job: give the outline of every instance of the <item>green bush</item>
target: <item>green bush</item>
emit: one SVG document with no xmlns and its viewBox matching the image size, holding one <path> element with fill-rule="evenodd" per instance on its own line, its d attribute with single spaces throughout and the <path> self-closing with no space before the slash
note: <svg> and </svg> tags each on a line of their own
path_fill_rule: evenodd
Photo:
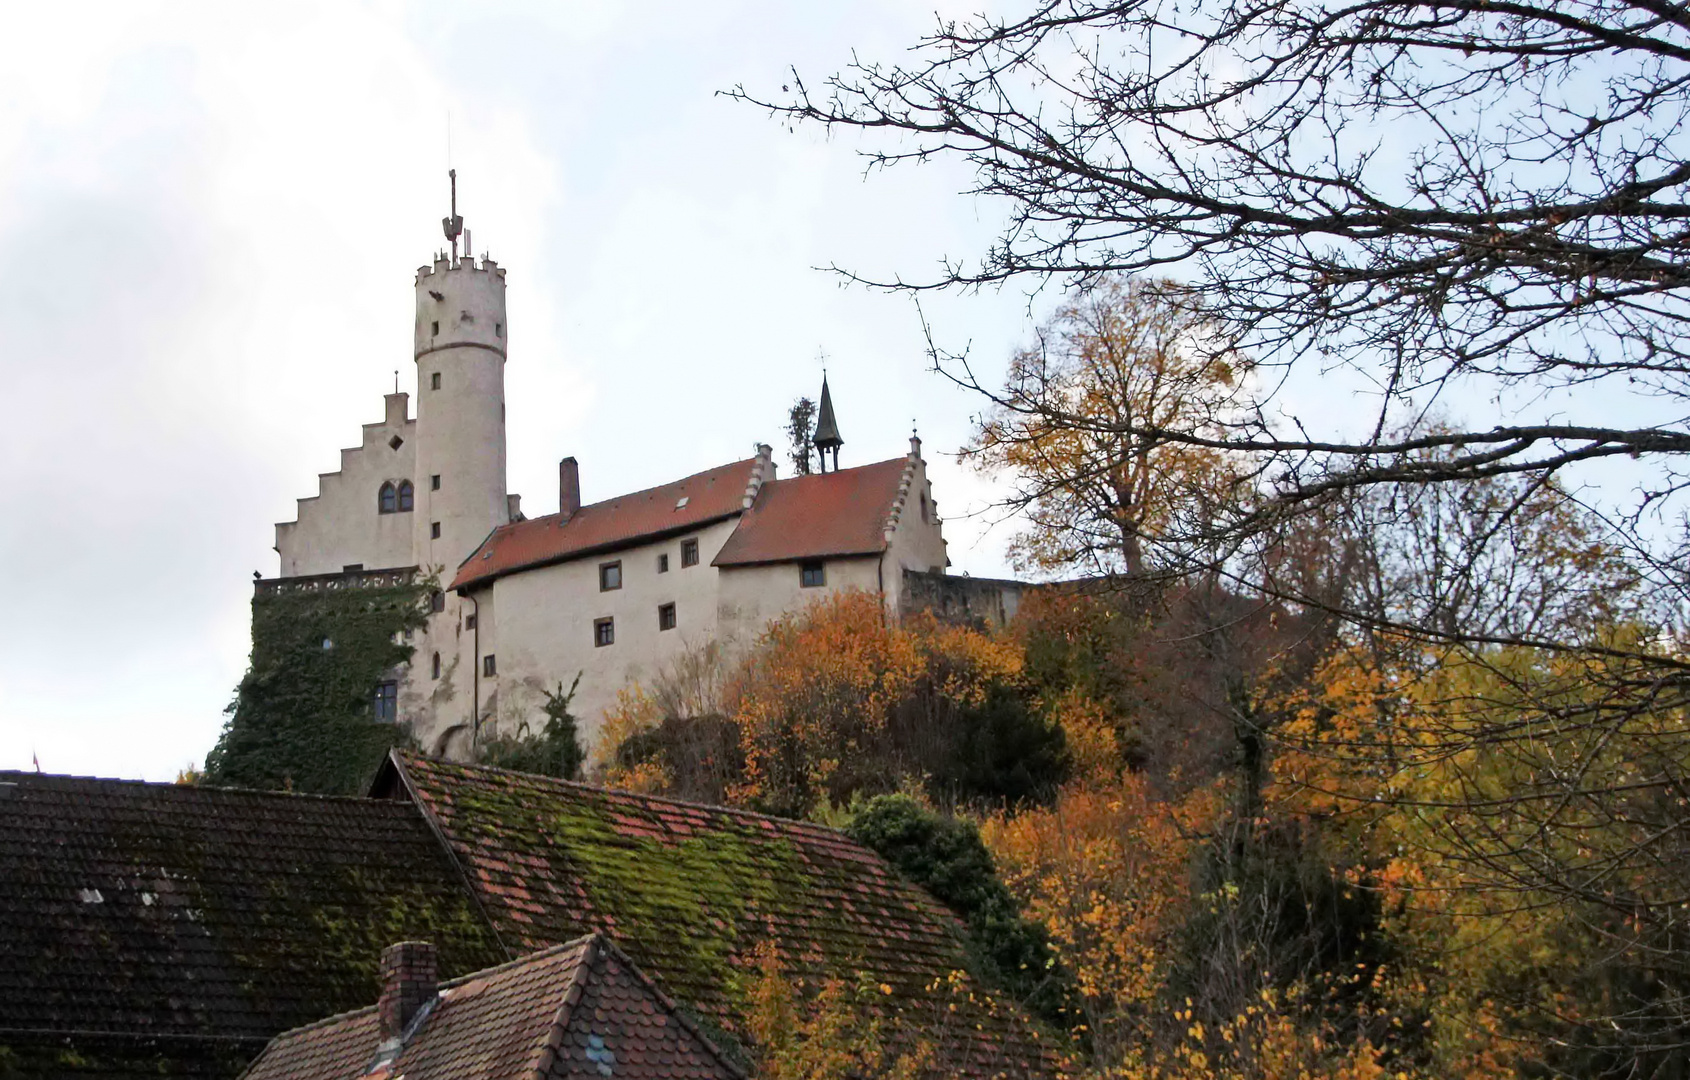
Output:
<svg viewBox="0 0 1690 1080">
<path fill-rule="evenodd" d="M 544 691 L 546 702 L 542 708 L 546 719 L 539 733 L 533 733 L 525 720 L 514 735 L 486 741 L 480 751 L 480 763 L 501 768 L 556 777 L 568 780 L 577 780 L 586 755 L 578 740 L 577 721 L 570 711 L 570 704 L 581 679 L 579 674 L 566 692 L 559 682 L 556 692 Z"/>
</svg>

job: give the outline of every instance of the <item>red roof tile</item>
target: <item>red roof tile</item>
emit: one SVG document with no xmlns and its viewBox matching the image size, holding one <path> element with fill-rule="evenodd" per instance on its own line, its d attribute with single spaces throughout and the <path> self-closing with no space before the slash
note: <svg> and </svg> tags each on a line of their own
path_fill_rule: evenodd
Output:
<svg viewBox="0 0 1690 1080">
<path fill-rule="evenodd" d="M 668 997 L 605 937 L 595 934 L 441 985 L 439 997 L 395 1056 L 376 1075 L 432 1080 L 613 1076 L 630 1079 L 744 1080 L 740 1069 L 724 1057 Z M 377 1008 L 366 1008 L 278 1035 L 245 1075 L 245 1080 L 353 1080 L 366 1074 L 380 1042 Z"/>
<path fill-rule="evenodd" d="M 497 527 L 474 553 L 461 565 L 450 587 L 456 589 L 486 583 L 514 571 L 549 564 L 655 537 L 685 531 L 740 513 L 757 458 L 728 464 L 667 484 L 581 507 L 565 521 L 558 513 Z"/>
<path fill-rule="evenodd" d="M 886 549 L 884 529 L 897 497 L 909 458 L 900 458 L 843 470 L 779 480 L 764 484 L 751 510 L 747 511 L 712 563 L 718 567 L 837 556 L 878 554 Z"/>
</svg>

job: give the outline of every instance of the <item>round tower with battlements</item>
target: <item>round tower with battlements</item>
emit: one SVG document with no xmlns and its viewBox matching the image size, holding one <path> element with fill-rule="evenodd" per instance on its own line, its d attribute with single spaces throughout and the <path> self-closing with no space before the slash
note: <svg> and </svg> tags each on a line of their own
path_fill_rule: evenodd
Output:
<svg viewBox="0 0 1690 1080">
<path fill-rule="evenodd" d="M 467 249 L 460 258 L 458 239 L 463 220 L 456 214 L 454 172 L 452 214 L 443 222 L 451 250 L 417 271 L 414 355 L 417 366 L 415 557 L 420 567 L 441 567 L 443 582 L 493 528 L 511 520 L 507 491 L 504 374 L 508 332 L 505 299 L 505 270 L 485 255 L 478 264 Z"/>
</svg>

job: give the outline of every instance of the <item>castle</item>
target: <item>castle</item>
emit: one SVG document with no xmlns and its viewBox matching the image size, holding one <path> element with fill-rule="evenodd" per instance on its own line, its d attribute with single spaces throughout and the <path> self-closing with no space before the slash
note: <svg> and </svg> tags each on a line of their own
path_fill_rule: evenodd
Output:
<svg viewBox="0 0 1690 1080">
<path fill-rule="evenodd" d="M 505 301 L 505 268 L 459 251 L 454 175 L 453 213 L 442 222 L 450 247 L 416 272 L 414 342 L 418 395 L 414 417 L 407 393 L 387 394 L 384 420 L 364 426 L 361 444 L 342 451 L 339 471 L 320 475 L 318 495 L 299 499 L 297 519 L 275 527 L 280 576 L 258 582 L 259 591 L 354 588 L 436 574 L 439 584 L 409 665 L 388 674 L 372 693 L 376 719 L 407 723 L 425 751 L 459 760 L 472 758 L 478 741 L 539 717 L 546 693 L 580 678 L 573 707 L 590 747 L 604 711 L 631 680 L 644 680 L 707 642 L 744 645 L 771 619 L 840 589 L 864 589 L 881 595 L 890 614 L 923 605 L 1001 622 L 1014 612 L 1014 584 L 946 576 L 946 544 L 918 438 L 911 437 L 907 454 L 854 468 L 839 468 L 840 434 L 825 378 L 814 441 L 822 472 L 779 479 L 770 446 L 760 443 L 754 457 L 709 468 L 667 484 L 582 506 L 577 459 L 560 462 L 557 512 L 528 519 L 507 489 L 504 372 L 510 333 Z"/>
</svg>

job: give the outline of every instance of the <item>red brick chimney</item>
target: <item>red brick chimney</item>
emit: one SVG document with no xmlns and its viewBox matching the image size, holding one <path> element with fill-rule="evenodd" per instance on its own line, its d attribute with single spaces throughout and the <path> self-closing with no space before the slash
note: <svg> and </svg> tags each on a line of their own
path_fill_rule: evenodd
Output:
<svg viewBox="0 0 1690 1080">
<path fill-rule="evenodd" d="M 403 941 L 390 946 L 383 952 L 381 960 L 382 988 L 378 1008 L 380 1038 L 383 1043 L 399 1040 L 418 1011 L 437 996 L 437 956 L 433 943 L 418 941 Z"/>
<path fill-rule="evenodd" d="M 567 521 L 580 507 L 580 495 L 579 472 L 577 459 L 572 456 L 561 460 L 559 468 L 559 493 L 560 503 L 559 512 L 563 520 Z"/>
</svg>

